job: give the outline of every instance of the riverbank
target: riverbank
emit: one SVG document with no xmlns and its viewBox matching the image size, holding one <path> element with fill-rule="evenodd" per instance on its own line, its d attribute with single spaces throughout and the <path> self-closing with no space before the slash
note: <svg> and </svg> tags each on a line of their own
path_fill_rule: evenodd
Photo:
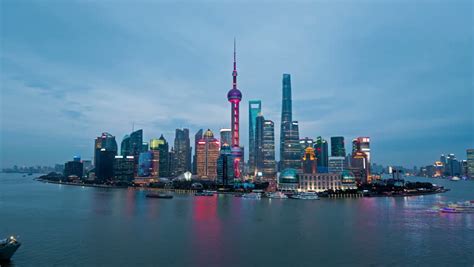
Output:
<svg viewBox="0 0 474 267">
<path fill-rule="evenodd" d="M 323 198 L 339 199 L 348 198 L 375 197 L 400 197 L 417 196 L 437 194 L 448 192 L 451 189 L 446 189 L 442 187 L 435 186 L 430 189 L 414 189 L 406 191 L 373 192 L 364 192 L 367 190 L 363 190 L 356 192 L 351 192 L 349 193 L 345 192 L 341 193 L 327 192 L 318 193 L 319 196 Z M 136 186 L 116 185 L 94 184 L 70 182 L 50 180 L 39 178 L 33 179 L 35 180 L 46 183 L 66 185 L 112 189 L 143 189 L 160 192 L 171 192 L 183 194 L 194 194 L 200 190 L 188 189 L 161 188 L 146 186 Z M 217 189 L 216 194 L 229 194 L 242 193 L 235 191 L 218 191 Z"/>
</svg>

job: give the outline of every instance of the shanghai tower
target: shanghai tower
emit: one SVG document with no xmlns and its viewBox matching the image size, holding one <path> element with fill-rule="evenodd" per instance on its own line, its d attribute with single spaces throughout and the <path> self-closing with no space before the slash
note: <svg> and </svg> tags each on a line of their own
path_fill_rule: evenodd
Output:
<svg viewBox="0 0 474 267">
<path fill-rule="evenodd" d="M 283 74 L 282 85 L 282 113 L 281 120 L 280 143 L 280 171 L 281 171 L 287 168 L 299 169 L 301 167 L 300 161 L 301 151 L 299 145 L 299 131 L 298 122 L 292 120 L 292 110 L 291 87 L 291 78 L 290 74 Z"/>
<path fill-rule="evenodd" d="M 233 78 L 233 84 L 232 89 L 228 92 L 227 96 L 228 100 L 231 104 L 231 131 L 232 137 L 231 152 L 234 158 L 234 163 L 233 161 L 234 169 L 234 178 L 240 178 L 241 174 L 241 165 L 243 153 L 241 148 L 239 144 L 239 104 L 241 100 L 242 96 L 241 92 L 237 87 L 237 81 L 236 58 L 236 51 L 235 38 L 234 40 L 234 55 L 233 70 L 232 74 Z"/>
</svg>

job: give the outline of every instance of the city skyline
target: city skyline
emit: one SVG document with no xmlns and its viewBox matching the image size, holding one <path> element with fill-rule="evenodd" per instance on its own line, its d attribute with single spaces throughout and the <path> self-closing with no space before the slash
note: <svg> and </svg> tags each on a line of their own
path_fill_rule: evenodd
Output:
<svg viewBox="0 0 474 267">
<path fill-rule="evenodd" d="M 37 7 L 44 13 L 29 8 L 29 14 L 18 13 L 24 10 L 21 3 L 2 3 L 2 51 L 1 166 L 61 163 L 77 154 L 84 159 L 93 159 L 93 150 L 90 141 L 104 131 L 114 135 L 118 144 L 132 128 L 143 129 L 145 142 L 164 134 L 168 143 L 173 144 L 175 128 L 188 128 L 190 133 L 209 128 L 216 134 L 220 128 L 229 128 L 228 103 L 225 97 L 231 85 L 229 78 L 231 63 L 230 45 L 234 34 L 239 41 L 239 86 L 245 94 L 240 105 L 245 108 L 251 99 L 262 100 L 264 118 L 274 121 L 276 130 L 280 128 L 281 99 L 281 74 L 288 73 L 292 75 L 293 116 L 299 123 L 300 138 L 345 136 L 347 152 L 351 139 L 360 136 L 371 136 L 372 162 L 407 166 L 424 165 L 441 153 L 453 153 L 464 159 L 466 149 L 474 145 L 473 124 L 472 62 L 464 54 L 472 52 L 472 33 L 460 26 L 470 18 L 462 6 L 428 5 L 428 14 L 449 16 L 450 21 L 437 21 L 419 13 L 413 14 L 406 10 L 409 4 L 375 5 L 364 4 L 365 8 L 381 12 L 365 19 L 374 20 L 375 26 L 366 28 L 357 16 L 346 14 L 339 5 L 307 5 L 312 12 L 321 7 L 343 15 L 339 23 L 319 14 L 329 21 L 326 28 L 319 26 L 312 30 L 300 30 L 301 26 L 319 25 L 320 17 L 308 17 L 308 11 L 290 7 L 282 22 L 265 22 L 261 28 L 251 30 L 248 21 L 234 32 L 224 33 L 210 26 L 212 19 L 225 21 L 223 27 L 236 24 L 218 14 L 223 7 L 217 4 L 210 19 L 194 15 L 180 25 L 192 28 L 176 32 L 153 25 L 150 12 L 135 7 L 125 14 L 129 19 L 143 13 L 145 23 L 134 22 L 127 26 L 117 16 L 119 11 L 131 5 L 118 5 L 108 11 L 100 4 L 79 5 L 79 13 L 71 12 L 77 4 L 71 2 L 46 10 L 46 6 Z M 241 143 L 248 152 L 248 110 L 241 108 Z M 193 29 L 201 26 L 210 33 L 218 33 L 213 42 L 191 38 Z M 270 18 L 271 13 L 258 4 L 257 15 L 246 15 L 255 23 Z M 155 51 L 143 42 L 146 37 L 161 45 L 165 52 Z M 396 34 L 382 32 L 385 26 L 398 31 L 405 39 L 394 44 Z M 99 44 L 107 38 L 120 42 L 108 50 Z M 53 27 L 51 31 L 43 36 L 34 34 L 35 27 Z M 93 45 L 80 47 L 61 34 L 81 43 L 91 36 Z M 147 47 L 144 52 L 129 53 L 126 47 Z M 163 55 L 172 46 L 184 56 Z M 347 39 L 357 41 L 353 50 L 341 42 Z M 264 46 L 250 41 L 260 32 Z M 306 34 L 311 36 L 296 44 L 284 38 L 298 39 Z M 24 15 L 39 22 L 31 29 L 26 27 L 29 20 Z M 347 30 L 352 21 L 358 30 L 356 35 Z M 406 11 L 401 18 L 388 7 Z M 189 15 L 190 9 L 181 7 L 182 13 L 179 18 Z M 158 20 L 168 24 L 177 20 L 166 17 Z M 79 14 L 91 19 L 79 24 Z M 136 41 L 123 40 L 129 35 L 138 37 Z M 363 13 L 368 11 L 354 6 L 355 11 Z M 103 19 L 92 11 L 96 6 Z M 66 24 L 66 15 L 72 15 L 71 22 Z M 378 48 L 369 53 L 367 49 L 374 45 Z M 279 131 L 275 131 L 275 140 L 280 140 Z M 279 152 L 279 142 L 275 141 L 275 150 Z M 248 8 L 240 6 L 236 13 Z M 144 30 L 138 30 L 139 26 L 146 26 Z M 290 24 L 282 28 L 284 21 Z M 389 16 L 380 21 L 384 14 Z M 341 51 L 343 56 L 335 57 Z"/>
</svg>

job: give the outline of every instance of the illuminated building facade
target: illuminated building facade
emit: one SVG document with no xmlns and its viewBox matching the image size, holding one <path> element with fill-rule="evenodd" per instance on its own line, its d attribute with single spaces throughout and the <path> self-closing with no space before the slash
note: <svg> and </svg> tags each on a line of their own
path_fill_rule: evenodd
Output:
<svg viewBox="0 0 474 267">
<path fill-rule="evenodd" d="M 249 159 L 249 174 L 254 175 L 256 168 L 256 156 L 257 152 L 256 143 L 256 123 L 257 117 L 261 112 L 261 101 L 259 100 L 250 100 L 249 103 Z"/>
<path fill-rule="evenodd" d="M 315 153 L 318 160 L 317 164 L 318 172 L 321 173 L 327 173 L 328 171 L 328 157 L 329 159 L 328 150 L 328 145 L 327 141 L 320 136 L 318 137 L 317 137 L 314 143 Z"/>
<path fill-rule="evenodd" d="M 189 129 L 184 129 L 176 129 L 175 135 L 174 146 L 174 175 L 177 176 L 187 171 L 192 171 L 191 158 L 191 151 L 189 133 Z"/>
<path fill-rule="evenodd" d="M 95 139 L 94 156 L 95 176 L 98 181 L 104 181 L 109 180 L 113 178 L 113 162 L 114 158 L 117 154 L 117 143 L 114 136 L 105 132 L 100 136 Z"/>
<path fill-rule="evenodd" d="M 152 159 L 150 172 L 150 176 L 154 178 L 158 178 L 159 176 L 159 170 L 160 164 L 159 159 L 160 161 L 160 155 L 159 150 L 151 150 L 148 152 L 152 154 Z"/>
<path fill-rule="evenodd" d="M 192 174 L 197 174 L 197 151 L 198 141 L 203 138 L 203 129 L 199 129 L 195 135 L 194 138 L 194 152 L 192 165 L 193 171 L 192 169 Z"/>
<path fill-rule="evenodd" d="M 117 181 L 129 182 L 133 181 L 134 177 L 135 164 L 135 160 L 133 156 L 115 156 L 113 167 L 114 180 Z"/>
<path fill-rule="evenodd" d="M 315 153 L 315 149 L 310 146 L 308 146 L 305 150 L 301 161 L 302 167 L 302 172 L 305 174 L 313 174 L 317 173 L 317 159 Z"/>
<path fill-rule="evenodd" d="M 334 136 L 336 137 L 331 137 L 331 156 L 334 157 L 345 157 L 346 155 L 345 149 L 344 138 L 343 136 Z"/>
<path fill-rule="evenodd" d="M 474 179 L 474 149 L 467 149 L 466 154 L 467 152 L 467 176 L 472 179 Z"/>
<path fill-rule="evenodd" d="M 234 175 L 233 156 L 231 152 L 231 148 L 229 144 L 225 144 L 221 146 L 220 154 L 219 157 L 217 161 L 217 183 L 220 185 L 226 186 L 233 185 L 234 177 Z"/>
<path fill-rule="evenodd" d="M 139 154 L 138 167 L 138 177 L 147 177 L 151 176 L 152 164 L 153 156 L 152 152 L 148 151 L 149 152 L 143 152 Z"/>
<path fill-rule="evenodd" d="M 329 190 L 337 190 L 342 189 L 342 176 L 339 174 L 324 173 L 320 173 L 312 174 L 303 173 L 298 175 L 298 191 L 302 191 L 304 192 L 308 191 L 323 192 Z"/>
<path fill-rule="evenodd" d="M 307 147 L 313 147 L 314 143 L 314 140 L 310 138 L 306 137 L 304 138 L 299 140 L 300 145 L 301 149 L 301 155 L 304 155 L 305 151 Z"/>
<path fill-rule="evenodd" d="M 240 178 L 242 169 L 243 159 L 243 153 L 239 143 L 240 138 L 239 133 L 240 128 L 239 119 L 240 113 L 239 108 L 239 104 L 242 98 L 242 93 L 237 87 L 237 81 L 236 58 L 236 54 L 235 39 L 234 41 L 234 55 L 233 70 L 232 74 L 233 78 L 233 84 L 232 89 L 228 92 L 227 97 L 228 100 L 231 104 L 231 121 L 232 143 L 231 148 L 234 159 L 234 174 L 235 178 Z"/>
<path fill-rule="evenodd" d="M 299 129 L 298 122 L 292 120 L 292 109 L 291 86 L 291 78 L 290 74 L 283 74 L 282 85 L 282 111 L 281 118 L 280 141 L 280 170 L 283 170 L 287 168 L 297 169 L 297 170 L 301 168 L 300 160 L 301 158 L 301 148 L 299 142 Z"/>
<path fill-rule="evenodd" d="M 162 134 L 159 139 L 153 144 L 152 151 L 158 150 L 159 154 L 159 165 L 158 176 L 161 177 L 168 177 L 170 176 L 169 171 L 170 165 L 169 167 L 170 162 L 169 157 L 169 147 L 168 143 Z"/>
<path fill-rule="evenodd" d="M 220 142 L 214 136 L 212 132 L 208 129 L 204 134 L 202 138 L 197 142 L 197 153 L 196 157 L 197 161 L 197 176 L 202 179 L 209 179 L 213 180 L 217 179 L 217 161 L 219 157 L 220 146 Z"/>
<path fill-rule="evenodd" d="M 220 138 L 221 146 L 228 145 L 230 147 L 232 144 L 232 133 L 231 129 L 225 128 L 221 129 L 220 130 Z"/>
<path fill-rule="evenodd" d="M 274 127 L 273 121 L 269 120 L 265 120 L 262 114 L 259 114 L 256 119 L 255 157 L 255 161 L 256 166 L 255 171 L 255 176 L 258 178 L 262 178 L 265 180 L 275 180 L 276 176 L 275 146 Z"/>
<path fill-rule="evenodd" d="M 331 173 L 341 173 L 344 171 L 344 167 L 345 157 L 331 156 L 328 161 L 328 172 Z"/>
<path fill-rule="evenodd" d="M 363 183 L 371 183 L 370 174 L 370 137 L 358 137 L 353 140 L 352 147 L 352 157 L 351 168 L 357 180 Z"/>
</svg>

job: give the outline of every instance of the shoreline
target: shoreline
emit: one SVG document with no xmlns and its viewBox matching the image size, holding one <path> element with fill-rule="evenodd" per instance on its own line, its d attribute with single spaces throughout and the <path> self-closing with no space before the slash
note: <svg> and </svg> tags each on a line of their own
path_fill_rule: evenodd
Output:
<svg viewBox="0 0 474 267">
<path fill-rule="evenodd" d="M 34 180 L 46 183 L 63 185 L 67 185 L 89 187 L 101 188 L 110 189 L 128 189 L 141 190 L 139 189 L 167 192 L 182 193 L 195 194 L 199 190 L 185 189 L 172 189 L 149 187 L 144 187 L 122 186 L 107 185 L 97 184 L 89 184 L 68 182 L 54 181 L 45 179 L 35 178 Z M 412 192 L 404 194 L 370 194 L 359 192 L 361 193 L 333 194 L 329 194 L 320 196 L 320 198 L 328 198 L 332 199 L 347 198 L 359 198 L 386 197 L 406 197 L 439 194 L 448 192 L 451 189 L 443 189 L 445 188 L 432 191 L 418 192 Z M 231 195 L 236 194 L 242 192 L 222 192 L 216 191 L 216 194 Z"/>
</svg>

